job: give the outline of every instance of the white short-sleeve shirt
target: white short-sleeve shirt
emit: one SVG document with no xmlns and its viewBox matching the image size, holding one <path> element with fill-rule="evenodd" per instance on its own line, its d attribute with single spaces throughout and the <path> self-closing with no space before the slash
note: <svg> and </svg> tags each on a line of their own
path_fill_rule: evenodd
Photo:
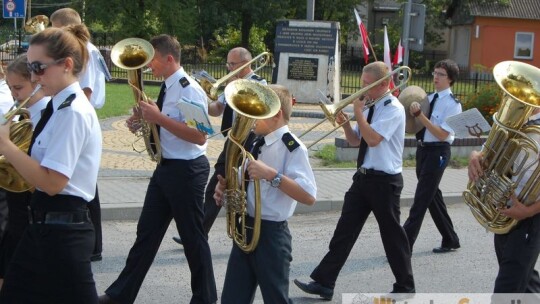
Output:
<svg viewBox="0 0 540 304">
<path fill-rule="evenodd" d="M 4 114 L 8 112 L 13 105 L 14 104 L 14 100 L 11 94 L 11 92 L 5 80 L 4 79 L 0 79 L 0 110 Z"/>
<path fill-rule="evenodd" d="M 177 106 L 177 103 L 184 97 L 191 101 L 200 105 L 208 112 L 207 98 L 206 94 L 199 84 L 185 72 L 182 67 L 165 80 L 166 91 L 162 109 L 162 113 L 179 122 L 185 122 L 184 116 Z M 162 157 L 169 159 L 182 159 L 187 160 L 194 159 L 206 153 L 207 142 L 203 145 L 198 145 L 179 138 L 175 135 L 164 128 L 160 128 L 160 138 L 162 150 Z"/>
<path fill-rule="evenodd" d="M 88 42 L 87 47 L 89 54 L 89 59 L 86 67 L 80 75 L 79 80 L 81 88 L 90 88 L 92 91 L 90 102 L 94 108 L 98 109 L 102 108 L 105 102 L 105 73 L 102 67 L 99 62 L 101 55 L 98 49 L 92 43 Z"/>
<path fill-rule="evenodd" d="M 54 112 L 42 132 L 38 135 L 32 148 L 31 155 L 42 166 L 61 173 L 70 180 L 60 194 L 79 196 L 89 202 L 94 198 L 102 150 L 102 138 L 100 125 L 95 111 L 84 94 L 79 83 L 75 82 L 54 96 L 52 100 Z M 71 94 L 75 94 L 75 98 L 69 105 L 63 104 Z"/>
<path fill-rule="evenodd" d="M 45 96 L 39 100 L 31 106 L 27 108 L 30 114 L 30 116 L 33 126 L 34 130 L 39 121 L 46 106 L 49 101 L 50 101 L 51 97 L 47 96 Z"/>
<path fill-rule="evenodd" d="M 380 101 L 374 105 L 374 111 L 370 127 L 384 138 L 376 147 L 368 147 L 362 167 L 368 169 L 372 169 L 385 172 L 389 174 L 397 174 L 402 172 L 402 158 L 404 146 L 405 128 L 405 111 L 403 106 L 395 96 L 391 95 Z M 357 124 L 354 129 L 358 137 L 361 136 Z M 369 109 L 365 109 L 364 115 L 367 117 Z"/>
<path fill-rule="evenodd" d="M 430 120 L 435 126 L 439 126 L 443 129 L 449 133 L 448 137 L 444 140 L 450 144 L 454 141 L 454 137 L 455 133 L 453 129 L 446 123 L 446 119 L 451 116 L 458 114 L 462 112 L 462 107 L 460 103 L 456 101 L 452 93 L 450 88 L 449 88 L 438 93 L 438 98 L 435 104 Z M 440 140 L 436 137 L 426 128 L 424 138 L 424 142 L 440 142 Z M 434 93 L 429 96 L 430 104 L 434 97 Z"/>
<path fill-rule="evenodd" d="M 261 148 L 258 159 L 279 172 L 295 181 L 308 193 L 312 196 L 316 197 L 317 188 L 313 171 L 309 162 L 309 158 L 308 151 L 304 144 L 293 134 L 289 132 L 288 126 L 284 126 L 265 136 L 265 143 Z M 261 203 L 262 207 L 261 214 L 262 219 L 274 221 L 284 221 L 293 215 L 297 202 L 278 188 L 272 187 L 269 181 L 264 180 L 260 180 Z M 248 184 L 247 198 L 248 204 L 247 208 L 249 216 L 254 216 L 255 197 L 253 181 Z M 290 151 L 282 139 L 284 133 L 289 133 L 299 146 Z M 295 143 L 288 142 L 288 146 Z"/>
</svg>

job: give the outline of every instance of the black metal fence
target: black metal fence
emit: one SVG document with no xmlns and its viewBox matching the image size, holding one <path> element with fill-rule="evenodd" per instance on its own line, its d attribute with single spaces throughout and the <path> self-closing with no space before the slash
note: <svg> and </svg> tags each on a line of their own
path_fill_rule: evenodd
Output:
<svg viewBox="0 0 540 304">
<path fill-rule="evenodd" d="M 479 73 L 462 68 L 460 74 L 459 80 L 455 83 L 452 89 L 453 93 L 461 100 L 465 99 L 468 94 L 476 92 L 484 85 L 494 82 L 491 74 L 485 73 Z M 12 31 L 4 31 L 0 29 L 0 59 L 3 64 L 7 64 L 12 60 L 20 53 L 25 51 L 29 37 L 23 33 L 15 33 Z M 355 62 L 351 62 L 351 58 L 343 61 L 341 68 L 341 76 L 340 80 L 342 95 L 348 95 L 360 90 L 360 78 L 362 65 Z M 118 80 L 122 80 L 127 78 L 127 71 L 117 67 L 110 61 L 110 51 L 113 45 L 120 39 L 116 39 L 117 35 L 107 33 L 93 34 L 93 42 L 101 51 L 108 65 L 113 77 Z M 189 73 L 195 70 L 203 69 L 217 79 L 225 76 L 228 72 L 224 64 L 206 63 L 192 63 L 185 60 L 182 64 L 185 70 Z M 413 69 L 413 74 L 410 79 L 409 85 L 416 85 L 422 87 L 426 92 L 430 92 L 434 91 L 431 74 L 431 70 L 424 68 L 420 69 Z M 269 80 L 273 79 L 272 78 L 273 69 L 270 65 L 258 70 L 258 74 Z M 160 80 L 154 78 L 151 73 L 144 73 L 144 80 L 151 82 Z M 351 54 L 343 54 L 344 58 Z"/>
</svg>

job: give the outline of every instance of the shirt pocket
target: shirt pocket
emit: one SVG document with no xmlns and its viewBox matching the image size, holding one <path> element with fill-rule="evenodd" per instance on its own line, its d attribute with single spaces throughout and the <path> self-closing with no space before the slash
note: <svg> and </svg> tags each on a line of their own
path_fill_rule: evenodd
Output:
<svg viewBox="0 0 540 304">
<path fill-rule="evenodd" d="M 184 121 L 184 117 L 180 110 L 175 107 L 173 108 L 168 108 L 163 110 L 163 114 L 172 119 L 176 121 L 182 122 Z"/>
</svg>

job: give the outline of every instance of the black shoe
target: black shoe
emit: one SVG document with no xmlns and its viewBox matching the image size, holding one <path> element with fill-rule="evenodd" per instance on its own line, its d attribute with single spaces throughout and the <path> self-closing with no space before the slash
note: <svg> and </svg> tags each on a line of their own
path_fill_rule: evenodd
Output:
<svg viewBox="0 0 540 304">
<path fill-rule="evenodd" d="M 311 282 L 306 284 L 306 283 L 301 282 L 295 278 L 294 283 L 294 284 L 303 291 L 307 293 L 312 294 L 318 295 L 323 298 L 323 299 L 328 301 L 332 300 L 333 295 L 334 291 L 332 288 L 325 287 L 318 283 L 314 281 Z"/>
<path fill-rule="evenodd" d="M 183 245 L 183 244 L 182 240 L 180 236 L 173 236 L 172 239 L 177 243 L 181 245 Z"/>
<path fill-rule="evenodd" d="M 95 253 L 97 254 L 92 254 L 92 257 L 91 255 L 90 260 L 91 262 L 100 261 L 102 260 L 102 254 L 100 253 Z"/>
<path fill-rule="evenodd" d="M 415 289 L 410 289 L 412 290 L 407 290 L 401 291 L 393 290 L 388 294 L 387 294 L 383 297 L 388 298 L 398 301 L 401 301 L 413 298 L 415 295 Z"/>
<path fill-rule="evenodd" d="M 106 294 L 105 294 L 98 297 L 98 303 L 101 304 L 118 304 L 118 302 L 117 302 L 112 299 Z"/>
<path fill-rule="evenodd" d="M 444 246 L 433 248 L 433 253 L 445 253 L 454 251 L 461 247 L 459 246 L 461 245 L 457 245 L 453 246 L 447 247 Z"/>
</svg>

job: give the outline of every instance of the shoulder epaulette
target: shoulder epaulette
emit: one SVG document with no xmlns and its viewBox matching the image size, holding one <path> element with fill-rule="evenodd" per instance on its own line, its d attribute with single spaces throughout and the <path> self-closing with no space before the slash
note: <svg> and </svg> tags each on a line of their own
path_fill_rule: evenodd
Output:
<svg viewBox="0 0 540 304">
<path fill-rule="evenodd" d="M 71 106 L 71 103 L 75 100 L 76 96 L 76 94 L 74 93 L 69 96 L 68 96 L 64 102 L 62 102 L 58 108 L 58 110 Z"/>
<path fill-rule="evenodd" d="M 300 146 L 300 145 L 292 135 L 291 133 L 287 132 L 282 136 L 282 140 L 285 145 L 286 145 L 287 149 L 291 152 L 293 151 Z"/>
<path fill-rule="evenodd" d="M 183 88 L 187 87 L 190 83 L 188 79 L 186 77 L 182 77 L 179 81 L 179 82 Z"/>
<path fill-rule="evenodd" d="M 450 98 L 451 96 L 452 100 L 453 98 L 456 103 L 460 103 L 459 99 L 458 99 L 452 94 L 450 94 Z"/>
<path fill-rule="evenodd" d="M 391 99 L 389 99 L 384 102 L 384 106 L 385 106 L 391 103 Z"/>
<path fill-rule="evenodd" d="M 251 80 L 262 81 L 263 79 L 264 78 L 258 75 L 254 74 L 250 77 Z"/>
</svg>

